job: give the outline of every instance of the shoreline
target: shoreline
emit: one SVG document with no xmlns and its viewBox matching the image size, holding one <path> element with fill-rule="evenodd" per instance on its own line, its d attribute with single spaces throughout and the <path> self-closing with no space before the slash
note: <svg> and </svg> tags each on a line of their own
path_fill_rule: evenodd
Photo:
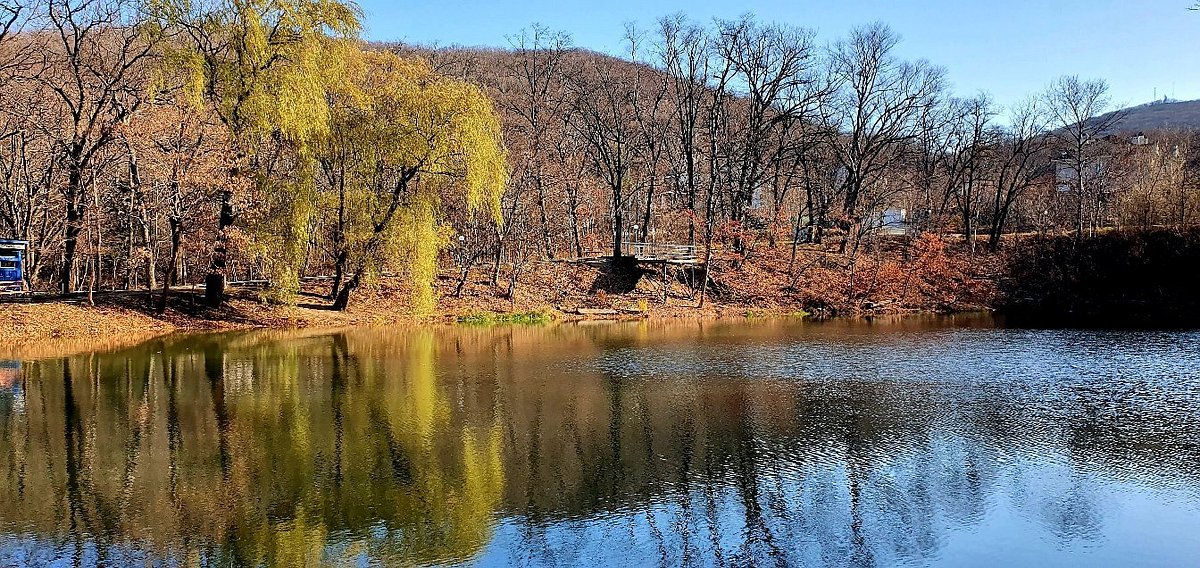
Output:
<svg viewBox="0 0 1200 568">
<path fill-rule="evenodd" d="M 496 280 L 492 265 L 477 265 L 467 278 L 446 266 L 434 281 L 437 304 L 429 315 L 413 313 L 403 278 L 385 277 L 354 300 L 347 311 L 332 311 L 328 287 L 310 283 L 298 292 L 294 304 L 268 304 L 261 289 L 234 286 L 224 307 L 207 308 L 197 288 L 175 289 L 165 314 L 151 308 L 147 291 L 95 293 L 93 306 L 85 294 L 70 297 L 38 296 L 0 301 L 0 351 L 62 343 L 134 343 L 174 333 L 249 330 L 335 329 L 394 326 L 481 325 L 622 320 L 703 321 L 807 316 L 815 320 L 981 313 L 1002 314 L 1008 324 L 1039 327 L 1192 328 L 1200 321 L 1200 304 L 1192 290 L 1188 259 L 1200 259 L 1200 229 L 1180 234 L 1157 232 L 1113 232 L 1078 243 L 1062 235 L 1017 243 L 998 254 L 978 254 L 929 234 L 910 240 L 886 241 L 848 267 L 839 263 L 840 258 L 819 247 L 800 248 L 794 260 L 780 248 L 757 251 L 752 258 L 723 255 L 712 258 L 706 305 L 699 309 L 694 275 L 642 268 L 632 275 L 589 265 L 544 261 L 529 265 L 518 282 Z"/>
<path fill-rule="evenodd" d="M 459 274 L 445 268 L 435 281 L 436 305 L 429 316 L 412 312 L 402 278 L 385 278 L 351 304 L 347 311 L 332 311 L 327 288 L 313 283 L 301 289 L 291 305 L 266 303 L 260 289 L 234 286 L 225 305 L 216 309 L 205 307 L 198 289 L 173 290 L 167 312 L 160 314 L 151 307 L 147 291 L 95 293 L 93 306 L 84 294 L 68 297 L 41 296 L 0 304 L 0 345 L 123 337 L 149 338 L 180 331 L 370 327 L 394 325 L 530 323 L 550 321 L 633 320 L 696 320 L 804 315 L 818 319 L 903 314 L 931 314 L 991 310 L 997 303 L 995 280 L 975 275 L 996 273 L 996 256 L 968 256 L 928 237 L 915 241 L 909 255 L 892 249 L 859 259 L 857 274 L 832 261 L 824 249 L 802 249 L 794 262 L 783 250 L 762 250 L 751 259 L 714 257 L 706 305 L 700 309 L 695 285 L 685 275 L 640 268 L 633 279 L 602 267 L 545 261 L 531 265 L 512 289 L 508 281 L 493 282 L 491 266 L 479 266 L 459 289 Z M 792 273 L 792 262 L 806 270 Z"/>
<path fill-rule="evenodd" d="M 0 358 L 55 358 L 97 351 L 115 351 L 153 341 L 182 336 L 207 334 L 271 332 L 325 335 L 341 331 L 395 328 L 442 329 L 477 329 L 571 325 L 595 325 L 641 323 L 663 324 L 712 323 L 749 323 L 766 321 L 845 322 L 869 322 L 880 319 L 910 319 L 965 316 L 996 316 L 995 310 L 921 311 L 870 313 L 816 318 L 782 310 L 758 311 L 750 314 L 716 310 L 668 314 L 657 313 L 640 315 L 625 314 L 615 317 L 566 315 L 537 321 L 504 320 L 482 323 L 461 320 L 463 316 L 405 317 L 383 320 L 350 317 L 325 320 L 292 320 L 292 325 L 277 319 L 275 323 L 217 322 L 197 319 L 187 326 L 165 320 L 151 320 L 142 314 L 128 313 L 97 305 L 91 318 L 59 326 L 41 327 L 42 334 L 30 333 L 31 325 L 5 326 L 0 331 Z M 12 321 L 11 304 L 0 304 L 0 321 Z M 40 305 L 62 309 L 51 301 Z M 178 313 L 168 320 L 179 321 Z M 122 327 L 114 332 L 115 324 Z"/>
<path fill-rule="evenodd" d="M 769 319 L 803 319 L 812 321 L 868 319 L 887 316 L 906 317 L 941 316 L 996 312 L 988 307 L 971 306 L 952 310 L 888 310 L 815 317 L 796 307 L 753 307 L 737 304 L 711 304 L 703 308 L 682 305 L 654 306 L 643 312 L 614 309 L 584 309 L 573 311 L 547 308 L 510 311 L 494 310 L 473 303 L 470 309 L 459 309 L 428 316 L 415 315 L 404 311 L 396 298 L 376 299 L 367 306 L 356 306 L 343 313 L 303 303 L 293 306 L 266 304 L 241 295 L 230 300 L 219 310 L 204 308 L 181 310 L 175 305 L 164 314 L 157 314 L 151 309 L 134 307 L 145 295 L 143 291 L 118 295 L 113 293 L 97 294 L 95 305 L 88 305 L 86 298 L 54 298 L 28 302 L 3 302 L 0 308 L 0 356 L 18 352 L 39 351 L 55 345 L 85 343 L 103 347 L 128 346 L 175 334 L 250 331 L 335 331 L 343 329 L 401 326 L 440 327 L 469 327 L 647 321 L 659 322 L 726 321 Z"/>
</svg>

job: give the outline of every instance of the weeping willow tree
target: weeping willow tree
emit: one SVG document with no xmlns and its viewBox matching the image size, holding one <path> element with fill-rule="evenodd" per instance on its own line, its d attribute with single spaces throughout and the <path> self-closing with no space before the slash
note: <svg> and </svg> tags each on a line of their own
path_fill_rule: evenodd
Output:
<svg viewBox="0 0 1200 568">
<path fill-rule="evenodd" d="M 314 160 L 313 145 L 329 135 L 330 117 L 328 86 L 340 80 L 339 56 L 360 31 L 361 12 L 355 3 L 343 0 L 151 0 L 152 13 L 164 25 L 180 31 L 180 40 L 167 58 L 176 72 L 184 74 L 193 103 L 210 107 L 229 130 L 235 146 L 226 186 L 221 196 L 218 230 L 205 290 L 210 303 L 219 304 L 223 299 L 231 229 L 239 217 L 239 203 L 254 213 L 248 223 L 256 251 L 285 289 L 276 291 L 284 296 L 298 281 L 293 272 L 304 252 L 304 233 L 312 218 Z"/>
<path fill-rule="evenodd" d="M 329 133 L 317 146 L 319 207 L 328 213 L 314 226 L 333 257 L 334 279 L 331 292 L 335 309 L 346 310 L 352 294 L 386 272 L 400 274 L 408 285 L 415 310 L 428 312 L 435 303 L 433 287 L 439 253 L 447 244 L 452 233 L 446 220 L 451 210 L 465 211 L 470 215 L 486 213 L 499 223 L 499 207 L 507 173 L 500 123 L 491 100 L 476 85 L 437 75 L 424 61 L 403 59 L 395 54 L 352 50 L 345 56 L 345 80 L 329 92 L 331 119 Z"/>
</svg>

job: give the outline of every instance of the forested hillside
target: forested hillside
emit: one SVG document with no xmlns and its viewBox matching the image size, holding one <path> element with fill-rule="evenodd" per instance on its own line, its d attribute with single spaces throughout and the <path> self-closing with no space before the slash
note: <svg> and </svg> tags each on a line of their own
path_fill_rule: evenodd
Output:
<svg viewBox="0 0 1200 568">
<path fill-rule="evenodd" d="M 1200 129 L 1200 101 L 1174 101 L 1166 99 L 1115 111 L 1112 111 L 1120 117 L 1110 128 L 1110 133 L 1135 133 L 1140 131 L 1178 130 L 1187 131 Z M 1109 120 L 1108 115 L 1099 120 Z"/>
<path fill-rule="evenodd" d="M 332 307 L 346 310 L 364 290 L 394 290 L 419 311 L 437 310 L 439 296 L 483 295 L 512 301 L 526 285 L 544 295 L 551 279 L 597 279 L 564 273 L 556 262 L 629 255 L 628 242 L 695 245 L 698 262 L 690 272 L 661 271 L 662 301 L 702 306 L 707 295 L 838 313 L 880 306 L 942 309 L 983 302 L 1004 248 L 1018 234 L 1070 234 L 1077 240 L 1115 228 L 1182 228 L 1197 224 L 1196 155 L 1190 130 L 1124 132 L 1101 80 L 1066 75 L 1014 107 L 999 107 L 986 93 L 962 98 L 935 63 L 898 57 L 899 37 L 882 23 L 855 27 L 827 46 L 810 30 L 746 18 L 702 24 L 677 14 L 626 32 L 626 52 L 615 57 L 573 46 L 569 33 L 535 26 L 515 31 L 507 49 L 473 49 L 367 44 L 358 39 L 361 15 L 353 4 L 326 0 L 221 0 L 205 3 L 120 0 L 5 2 L 0 57 L 0 237 L 29 241 L 26 283 L 38 291 L 158 290 L 157 308 L 167 310 L 169 293 L 178 285 L 204 285 L 213 306 L 225 299 L 225 281 L 254 282 L 272 302 L 293 303 L 299 293 L 324 296 Z M 615 287 L 583 286 L 575 303 L 605 304 Z M 550 305 L 569 295 L 557 284 Z"/>
</svg>

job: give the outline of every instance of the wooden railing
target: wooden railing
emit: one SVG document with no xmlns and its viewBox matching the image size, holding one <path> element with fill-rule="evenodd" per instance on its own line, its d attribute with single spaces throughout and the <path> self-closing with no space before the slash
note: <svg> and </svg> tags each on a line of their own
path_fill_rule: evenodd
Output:
<svg viewBox="0 0 1200 568">
<path fill-rule="evenodd" d="M 692 245 L 628 242 L 621 244 L 624 254 L 632 256 L 641 261 L 676 262 L 697 262 L 697 247 Z"/>
</svg>

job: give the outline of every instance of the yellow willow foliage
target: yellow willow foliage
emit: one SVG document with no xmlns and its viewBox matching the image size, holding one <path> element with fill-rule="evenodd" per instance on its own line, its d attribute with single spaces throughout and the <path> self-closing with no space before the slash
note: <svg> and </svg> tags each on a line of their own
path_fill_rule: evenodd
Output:
<svg viewBox="0 0 1200 568">
<path fill-rule="evenodd" d="M 502 501 L 506 478 L 502 456 L 503 433 L 498 422 L 486 428 L 463 428 L 458 437 L 458 461 L 445 459 L 455 442 L 451 437 L 455 429 L 451 421 L 451 404 L 437 375 L 437 359 L 435 337 L 429 332 L 419 332 L 412 337 L 406 362 L 402 394 L 387 399 L 394 407 L 388 414 L 392 431 L 405 434 L 401 439 L 412 462 L 414 494 L 419 497 L 402 508 L 416 513 L 406 534 L 414 559 L 421 563 L 441 563 L 466 562 L 476 555 L 491 538 L 495 516 Z"/>
<path fill-rule="evenodd" d="M 445 189 L 464 189 L 466 204 L 471 211 L 486 210 L 499 219 L 499 200 L 507 180 L 506 157 L 501 137 L 500 121 L 492 102 L 477 85 L 437 75 L 423 60 L 405 59 L 388 52 L 358 52 L 363 61 L 344 64 L 350 79 L 337 94 L 335 125 L 351 137 L 340 136 L 341 141 L 366 145 L 359 154 L 368 182 L 382 168 L 389 169 L 418 168 L 429 192 Z"/>
<path fill-rule="evenodd" d="M 411 445 L 409 449 L 416 454 L 425 451 L 432 446 L 435 433 L 444 428 L 450 419 L 450 407 L 440 391 L 436 368 L 436 344 L 432 334 L 422 331 L 414 334 L 407 360 L 405 380 L 406 391 L 403 397 L 393 397 L 402 406 L 390 414 L 394 430 L 410 434 L 406 440 Z"/>
<path fill-rule="evenodd" d="M 491 522 L 503 498 L 505 483 L 505 473 L 502 459 L 503 439 L 501 425 L 496 424 L 484 431 L 465 429 L 462 436 L 463 450 L 463 487 L 455 513 L 454 526 L 463 527 L 460 532 L 459 543 L 464 553 L 460 556 L 465 560 L 470 557 L 466 553 L 482 549 L 492 537 Z"/>
<path fill-rule="evenodd" d="M 507 179 L 506 157 L 498 116 L 491 100 L 475 85 L 437 75 L 424 61 L 404 59 L 391 53 L 347 51 L 341 69 L 346 74 L 344 82 L 330 82 L 331 127 L 329 136 L 318 146 L 317 157 L 325 176 L 318 184 L 319 204 L 326 224 L 317 230 L 337 248 L 348 252 L 350 272 L 362 271 L 368 282 L 384 270 L 398 272 L 410 285 L 413 307 L 426 312 L 436 304 L 431 282 L 436 278 L 438 253 L 447 245 L 452 232 L 445 223 L 447 208 L 461 208 L 472 214 L 485 211 L 498 221 L 500 201 Z"/>
<path fill-rule="evenodd" d="M 308 228 L 318 213 L 314 198 L 311 165 L 300 162 L 293 178 L 282 179 L 260 175 L 256 176 L 257 200 L 253 211 L 244 218 L 247 228 L 253 236 L 247 251 L 259 260 L 273 282 L 265 294 L 268 300 L 281 303 L 290 302 L 299 289 L 299 272 L 308 240 Z"/>
<path fill-rule="evenodd" d="M 182 85 L 190 102 L 210 105 L 229 129 L 239 157 L 228 187 L 234 189 L 249 181 L 255 202 L 247 223 L 255 242 L 250 251 L 264 261 L 275 284 L 270 293 L 278 300 L 289 300 L 298 288 L 298 272 L 309 228 L 313 221 L 313 146 L 330 135 L 330 84 L 344 82 L 346 73 L 339 68 L 346 54 L 359 51 L 354 41 L 361 28 L 361 12 L 355 3 L 344 0 L 147 0 L 146 7 L 153 29 L 181 31 L 164 54 L 163 83 L 168 76 Z"/>
<path fill-rule="evenodd" d="M 432 284 L 437 277 L 437 264 L 439 252 L 451 242 L 448 228 L 439 226 L 437 206 L 428 195 L 417 195 L 407 211 L 402 212 L 400 221 L 395 228 L 387 233 L 389 237 L 384 262 L 399 273 L 409 283 L 410 299 L 414 310 L 421 313 L 427 313 L 437 305 Z"/>
<path fill-rule="evenodd" d="M 325 84 L 329 69 L 338 65 L 337 51 L 360 32 L 360 10 L 354 3 L 340 0 L 152 0 L 146 3 L 149 15 L 163 29 L 178 28 L 185 32 L 179 37 L 192 39 L 177 41 L 164 59 L 170 67 L 190 72 L 189 90 L 212 103 L 238 139 L 277 136 L 303 146 L 325 135 L 329 126 Z"/>
<path fill-rule="evenodd" d="M 271 566 L 320 566 L 324 563 L 328 533 L 327 529 L 320 519 L 310 515 L 302 508 L 295 518 L 271 529 L 271 539 L 267 544 L 266 554 L 256 560 Z"/>
</svg>

